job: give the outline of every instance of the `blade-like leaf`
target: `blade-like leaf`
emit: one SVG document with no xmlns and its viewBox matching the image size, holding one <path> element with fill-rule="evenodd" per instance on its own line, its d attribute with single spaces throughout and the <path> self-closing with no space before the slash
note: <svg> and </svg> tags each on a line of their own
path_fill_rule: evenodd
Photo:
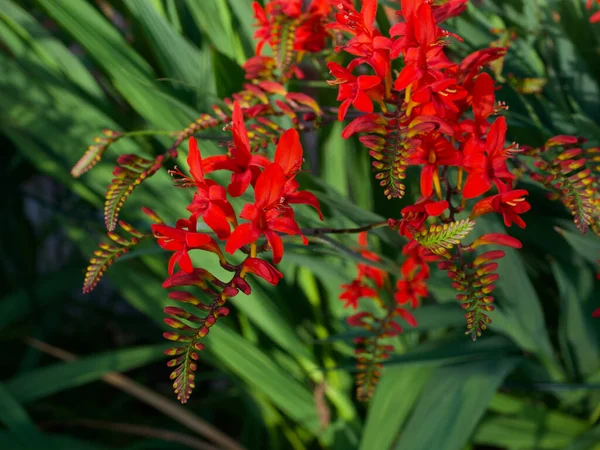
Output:
<svg viewBox="0 0 600 450">
<path fill-rule="evenodd" d="M 164 358 L 163 351 L 170 346 L 166 344 L 138 347 L 112 351 L 85 357 L 70 363 L 57 363 L 14 377 L 5 383 L 6 388 L 16 400 L 26 404 L 57 393 L 63 390 L 72 388 L 98 380 L 108 372 L 122 372 L 134 369 Z"/>
<path fill-rule="evenodd" d="M 519 359 L 512 359 L 466 363 L 452 366 L 440 367 L 432 376 L 415 406 L 414 412 L 401 433 L 396 449 L 427 450 L 433 449 L 456 450 L 463 449 L 499 385 L 516 365 Z"/>
</svg>

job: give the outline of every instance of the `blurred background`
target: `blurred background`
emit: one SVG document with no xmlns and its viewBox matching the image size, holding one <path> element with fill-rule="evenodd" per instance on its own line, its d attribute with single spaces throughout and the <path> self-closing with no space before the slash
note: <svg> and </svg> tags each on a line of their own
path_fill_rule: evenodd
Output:
<svg viewBox="0 0 600 450">
<path fill-rule="evenodd" d="M 119 140 L 93 171 L 75 180 L 69 170 L 102 130 L 180 130 L 221 99 L 243 88 L 243 62 L 254 53 L 251 0 L 0 0 L 0 139 L 2 149 L 3 211 L 0 223 L 0 449 L 358 449 L 369 450 L 558 449 L 583 450 L 600 448 L 600 325 L 591 315 L 598 305 L 600 283 L 596 278 L 600 239 L 592 234 L 581 236 L 561 202 L 550 202 L 541 186 L 523 182 L 534 210 L 526 215 L 527 229 L 510 229 L 525 244 L 521 252 L 510 252 L 502 262 L 492 329 L 474 344 L 464 334 L 464 316 L 444 273 L 433 272 L 430 297 L 416 314 L 420 326 L 399 338 L 374 397 L 367 406 L 354 401 L 352 333 L 346 325 L 339 285 L 353 279 L 356 264 L 343 250 L 353 245 L 353 237 L 340 237 L 335 248 L 287 248 L 282 270 L 286 276 L 277 288 L 254 283 L 252 296 L 234 299 L 232 314 L 210 333 L 201 356 L 194 395 L 184 407 L 175 401 L 164 354 L 162 309 L 170 303 L 162 286 L 168 256 L 149 242 L 117 262 L 92 294 L 80 294 L 88 259 L 105 235 L 102 203 L 116 157 L 122 153 L 157 155 L 173 142 L 171 136 L 141 136 Z M 447 25 L 465 40 L 451 45 L 457 58 L 489 45 L 510 46 L 507 58 L 493 69 L 503 86 L 497 97 L 508 103 L 509 139 L 524 145 L 541 145 L 549 137 L 562 133 L 586 137 L 591 145 L 600 145 L 600 24 L 591 24 L 584 0 L 473 0 L 467 12 Z M 409 195 L 402 201 L 387 201 L 372 177 L 368 153 L 355 142 L 341 140 L 342 124 L 334 124 L 304 137 L 309 174 L 301 181 L 320 196 L 328 227 L 356 226 L 398 216 L 400 209 L 418 194 L 418 177 L 409 177 Z M 136 191 L 125 206 L 121 216 L 141 229 L 147 229 L 139 207 L 149 206 L 171 222 L 183 215 L 188 199 L 185 191 L 170 188 L 171 180 L 164 170 Z M 336 91 L 326 85 L 325 54 L 307 68 L 308 77 L 289 88 L 310 94 L 333 107 Z M 403 242 L 393 232 L 377 230 L 379 252 L 397 261 Z M 378 23 L 386 31 L 399 2 L 382 0 Z M 219 153 L 219 133 L 200 135 L 203 154 Z M 501 221 L 488 217 L 477 224 L 483 230 L 502 231 Z M 313 213 L 299 214 L 305 226 L 317 226 Z"/>
</svg>

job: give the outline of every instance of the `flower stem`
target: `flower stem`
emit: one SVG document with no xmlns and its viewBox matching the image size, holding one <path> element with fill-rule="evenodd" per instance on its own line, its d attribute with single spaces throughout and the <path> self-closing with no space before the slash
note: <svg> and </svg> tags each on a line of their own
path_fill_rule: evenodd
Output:
<svg viewBox="0 0 600 450">
<path fill-rule="evenodd" d="M 388 226 L 388 220 L 379 222 L 355 228 L 343 228 L 339 229 L 333 228 L 315 228 L 303 229 L 302 232 L 305 236 L 317 236 L 327 234 L 353 234 L 371 230 Z"/>
</svg>

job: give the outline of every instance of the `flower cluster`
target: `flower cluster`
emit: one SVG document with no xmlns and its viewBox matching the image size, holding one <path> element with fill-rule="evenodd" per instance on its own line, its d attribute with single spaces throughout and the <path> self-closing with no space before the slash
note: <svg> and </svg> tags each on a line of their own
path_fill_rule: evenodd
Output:
<svg viewBox="0 0 600 450">
<path fill-rule="evenodd" d="M 514 189 L 515 177 L 508 163 L 521 151 L 516 145 L 505 146 L 507 127 L 505 117 L 495 117 L 506 106 L 496 103 L 494 79 L 481 69 L 503 57 L 506 49 L 497 47 L 480 50 L 457 62 L 451 61 L 444 50 L 451 40 L 461 38 L 442 28 L 443 21 L 464 12 L 467 0 L 451 0 L 433 3 L 425 0 L 401 0 L 400 21 L 392 26 L 386 37 L 375 26 L 377 0 L 365 0 L 359 12 L 347 1 L 340 2 L 331 27 L 348 35 L 349 39 L 337 48 L 353 56 L 346 68 L 332 61 L 327 65 L 334 78 L 329 84 L 338 85 L 339 119 L 343 120 L 351 106 L 363 114 L 349 123 L 343 133 L 346 138 L 356 134 L 375 160 L 373 164 L 387 197 L 402 197 L 406 191 L 402 183 L 407 166 L 420 167 L 420 199 L 402 210 L 400 220 L 390 220 L 390 226 L 409 239 L 403 253 L 409 256 L 402 268 L 402 277 L 397 284 L 396 300 L 401 304 L 409 302 L 414 308 L 427 293 L 428 262 L 439 260 L 461 272 L 452 279 L 469 278 L 463 271 L 470 267 L 461 240 L 472 231 L 475 222 L 469 219 L 457 221 L 457 215 L 467 212 L 470 204 L 470 219 L 494 212 L 501 215 L 506 225 L 526 226 L 521 216 L 530 209 L 525 189 Z M 473 326 L 478 294 L 474 292 L 460 294 L 460 299 L 467 308 L 467 333 L 477 336 L 483 327 Z M 398 74 L 392 69 L 398 59 L 404 64 Z M 428 219 L 444 224 L 425 228 Z M 486 270 L 496 267 L 487 265 Z"/>
<path fill-rule="evenodd" d="M 595 23 L 600 22 L 600 11 L 598 11 L 594 13 L 590 17 L 589 19 L 590 23 Z M 587 0 L 586 7 L 588 10 L 592 8 L 594 1 L 594 0 Z M 597 1 L 595 2 L 600 4 L 600 0 L 596 0 Z"/>
<path fill-rule="evenodd" d="M 162 248 L 172 253 L 168 268 L 170 277 L 164 282 L 163 287 L 169 288 L 186 286 L 200 288 L 209 302 L 202 302 L 188 291 L 175 291 L 168 294 L 171 299 L 193 305 L 205 315 L 199 317 L 181 308 L 167 307 L 165 322 L 177 331 L 164 333 L 167 339 L 180 343 L 180 346 L 167 350 L 167 354 L 177 356 L 168 363 L 175 368 L 172 374 L 175 391 L 182 402 L 186 401 L 192 391 L 197 350 L 203 349 L 200 341 L 221 316 L 227 315 L 226 300 L 242 292 L 249 295 L 251 287 L 246 278 L 250 273 L 275 286 L 283 276 L 274 266 L 282 259 L 284 248 L 281 234 L 299 236 L 307 243 L 295 219 L 293 205 L 306 204 L 313 207 L 321 214 L 318 201 L 312 193 L 299 190 L 299 185 L 295 178 L 303 163 L 303 152 L 298 133 L 295 129 L 286 130 L 280 138 L 272 161 L 267 154 L 252 153 L 241 106 L 234 102 L 231 130 L 233 137 L 227 154 L 203 158 L 194 138 L 190 138 L 188 157 L 189 176 L 178 170 L 172 171 L 178 185 L 194 189 L 194 195 L 187 209 L 190 215 L 181 219 L 173 226 L 160 223 L 152 225 L 153 234 Z M 189 254 L 195 250 L 214 254 L 218 259 L 221 267 L 232 275 L 229 281 L 222 281 L 205 269 L 195 267 Z M 251 186 L 255 201 L 245 204 L 238 215 L 229 200 L 244 195 Z M 232 174 L 226 187 L 207 177 L 215 171 L 226 171 Z M 259 242 L 266 241 L 259 247 L 271 250 L 273 264 L 258 256 Z M 228 256 L 240 252 L 244 255 L 242 262 L 232 263 Z M 199 222 L 203 223 L 205 230 L 199 231 Z"/>
<path fill-rule="evenodd" d="M 380 314 L 364 311 L 352 315 L 346 320 L 350 326 L 362 328 L 366 332 L 365 336 L 355 338 L 358 374 L 357 379 L 357 398 L 362 401 L 370 399 L 381 374 L 382 362 L 389 357 L 389 352 L 393 350 L 393 346 L 382 342 L 387 338 L 397 336 L 403 332 L 403 328 L 395 319 L 400 318 L 414 328 L 418 323 L 411 312 L 404 305 L 408 304 L 411 309 L 418 307 L 420 298 L 427 295 L 427 289 L 423 282 L 429 273 L 428 267 L 420 255 L 411 252 L 402 266 L 395 293 L 391 292 L 390 274 L 381 268 L 365 263 L 357 263 L 357 276 L 351 283 L 342 285 L 343 291 L 339 298 L 345 302 L 345 307 L 357 308 L 359 299 L 368 299 L 384 312 Z M 376 253 L 368 249 L 368 241 L 366 232 L 359 234 L 357 252 L 365 259 L 377 264 L 382 260 Z"/>
<path fill-rule="evenodd" d="M 256 31 L 254 36 L 257 40 L 256 55 L 247 64 L 254 66 L 253 75 L 269 76 L 276 68 L 279 72 L 280 76 L 285 79 L 295 75 L 302 78 L 302 73 L 294 60 L 295 55 L 301 56 L 305 53 L 317 53 L 324 50 L 330 35 L 325 26 L 326 20 L 331 11 L 330 0 L 311 0 L 306 7 L 304 0 L 274 0 L 267 3 L 264 8 L 257 2 L 253 3 L 254 13 L 256 20 Z M 269 45 L 273 51 L 274 57 L 262 56 L 262 52 L 265 44 Z"/>
</svg>

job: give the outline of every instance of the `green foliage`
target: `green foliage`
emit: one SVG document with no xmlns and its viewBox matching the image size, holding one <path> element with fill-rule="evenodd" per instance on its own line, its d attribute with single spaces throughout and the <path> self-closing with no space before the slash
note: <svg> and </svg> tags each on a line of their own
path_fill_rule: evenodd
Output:
<svg viewBox="0 0 600 450">
<path fill-rule="evenodd" d="M 466 219 L 460 221 L 452 222 L 448 224 L 440 225 L 432 225 L 428 230 L 424 230 L 414 237 L 423 246 L 436 254 L 441 255 L 446 253 L 456 245 L 460 243 L 474 228 L 476 222 Z"/>
<path fill-rule="evenodd" d="M 79 294 L 85 260 L 106 233 L 96 214 L 113 179 L 122 179 L 107 212 L 109 228 L 115 226 L 123 198 L 141 176 L 150 176 L 157 158 L 196 132 L 204 155 L 221 151 L 196 118 L 215 120 L 208 108 L 222 96 L 243 89 L 240 66 L 253 51 L 250 0 L 102 0 L 0 0 L 0 133 L 6 158 L 1 171 L 6 187 L 0 246 L 0 341 L 4 350 L 0 391 L 0 449 L 182 448 L 183 444 L 124 433 L 117 425 L 139 425 L 166 429 L 177 436 L 209 439 L 211 427 L 224 432 L 246 449 L 456 449 L 473 448 L 594 450 L 599 440 L 599 319 L 592 318 L 600 291 L 596 277 L 600 248 L 598 236 L 580 234 L 563 204 L 549 201 L 537 182 L 523 181 L 534 209 L 526 218 L 528 228 L 515 231 L 524 251 L 507 250 L 499 264 L 491 326 L 476 344 L 461 336 L 464 316 L 443 272 L 434 271 L 428 284 L 432 299 L 414 313 L 420 326 L 394 339 L 394 349 L 372 400 L 366 407 L 354 402 L 352 342 L 339 296 L 341 286 L 364 258 L 354 250 L 354 242 L 344 236 L 321 239 L 318 249 L 289 243 L 281 269 L 285 276 L 278 287 L 255 284 L 251 296 L 231 298 L 231 316 L 206 337 L 207 348 L 196 362 L 196 397 L 185 406 L 191 417 L 156 406 L 142 409 L 141 402 L 99 381 L 108 374 L 122 371 L 157 395 L 170 395 L 159 332 L 165 329 L 162 310 L 170 302 L 161 287 L 165 274 L 165 254 L 153 250 L 132 249 L 127 257 L 116 258 L 144 235 L 127 225 L 134 238 L 119 238 L 94 266 L 93 284 L 109 262 L 116 263 L 96 292 L 84 298 Z M 589 146 L 600 145 L 598 25 L 589 24 L 583 2 L 571 0 L 472 2 L 465 16 L 450 22 L 451 28 L 466 40 L 451 44 L 461 54 L 483 47 L 496 38 L 489 29 L 514 30 L 516 34 L 503 64 L 506 82 L 497 95 L 509 104 L 509 140 L 539 148 L 553 134 L 572 134 L 590 139 Z M 400 215 L 401 200 L 382 201 L 383 189 L 408 198 L 419 190 L 405 179 L 404 155 L 394 154 L 396 166 L 384 166 L 390 186 L 372 183 L 367 152 L 357 140 L 341 140 L 339 124 L 306 137 L 307 166 L 322 177 L 302 173 L 302 184 L 316 192 L 331 228 L 360 226 Z M 173 189 L 170 177 L 161 169 L 129 199 L 120 214 L 142 231 L 145 227 L 140 207 L 146 204 L 171 224 L 186 207 L 189 192 Z M 419 239 L 434 252 L 445 253 L 470 233 L 475 223 L 458 215 L 457 221 L 431 230 Z M 375 230 L 384 257 L 378 267 L 398 272 L 403 241 L 395 232 Z M 31 347 L 31 337 L 79 354 L 80 359 L 66 363 Z M 504 232 L 501 222 L 484 217 L 477 220 L 477 233 Z M 100 420 L 112 425 L 100 433 L 88 431 L 74 419 Z M 103 128 L 126 135 L 111 143 L 93 141 Z M 382 137 L 386 157 L 397 150 L 395 123 L 391 134 Z M 299 86 L 325 102 L 332 92 L 300 82 Z M 141 155 L 139 160 L 120 159 L 122 170 L 114 175 L 115 155 Z M 78 166 L 75 180 L 70 172 L 90 143 L 95 143 Z M 316 226 L 313 219 L 298 212 L 304 227 Z M 184 165 L 181 156 L 162 166 Z M 218 263 L 210 260 L 204 266 L 217 272 Z M 171 130 L 187 130 L 187 134 L 168 136 Z M 381 27 L 390 26 L 380 12 Z"/>
</svg>

